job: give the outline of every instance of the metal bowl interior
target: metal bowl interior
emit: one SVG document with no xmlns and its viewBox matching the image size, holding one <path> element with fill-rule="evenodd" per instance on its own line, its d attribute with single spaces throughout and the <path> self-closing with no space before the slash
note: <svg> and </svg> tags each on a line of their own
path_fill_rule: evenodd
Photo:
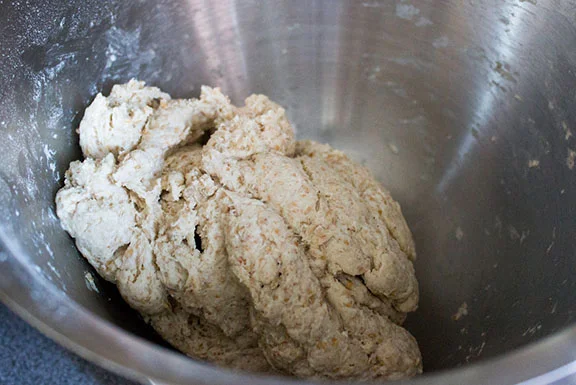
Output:
<svg viewBox="0 0 576 385">
<path fill-rule="evenodd" d="M 420 342 L 426 373 L 414 383 L 517 383 L 533 378 L 560 378 L 576 370 L 575 286 L 576 176 L 576 5 L 572 1 L 505 0 L 462 1 L 267 1 L 87 1 L 0 4 L 2 39 L 0 69 L 0 129 L 3 141 L 0 163 L 0 296 L 27 320 L 68 347 L 105 366 L 139 378 L 154 378 L 163 383 L 257 383 L 271 380 L 231 372 L 186 359 L 164 344 L 119 297 L 114 287 L 100 279 L 78 253 L 55 216 L 53 199 L 70 161 L 80 158 L 75 130 L 84 110 L 96 93 L 135 76 L 180 97 L 197 95 L 201 84 L 220 86 L 237 104 L 251 93 L 264 93 L 285 107 L 300 136 L 332 144 L 367 165 L 400 202 L 414 234 L 419 254 L 416 267 L 421 287 L 420 309 L 409 317 L 406 326 Z M 455 316 L 465 303 L 468 313 Z"/>
</svg>

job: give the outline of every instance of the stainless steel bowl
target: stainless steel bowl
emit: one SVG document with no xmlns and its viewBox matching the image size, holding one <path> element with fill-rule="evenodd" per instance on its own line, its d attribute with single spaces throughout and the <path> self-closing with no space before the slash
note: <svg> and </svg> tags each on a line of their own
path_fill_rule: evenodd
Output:
<svg viewBox="0 0 576 385">
<path fill-rule="evenodd" d="M 252 92 L 264 93 L 285 106 L 301 137 L 329 143 L 368 165 L 401 202 L 420 249 L 417 267 L 422 296 L 420 309 L 406 323 L 420 343 L 427 373 L 410 384 L 532 384 L 566 380 L 576 369 L 576 109 L 576 2 L 560 0 L 519 0 L 443 1 L 439 0 L 357 1 L 94 1 L 0 2 L 0 125 L 2 144 L 0 156 L 0 293 L 3 300 L 32 324 L 67 347 L 104 366 L 130 376 L 170 384 L 270 384 L 272 379 L 227 371 L 183 357 L 162 343 L 123 302 L 114 288 L 95 275 L 59 225 L 52 200 L 69 162 L 80 157 L 75 129 L 87 104 L 99 90 L 108 91 L 112 84 L 137 77 L 179 96 L 197 96 L 201 84 L 219 86 L 237 102 Z"/>
</svg>

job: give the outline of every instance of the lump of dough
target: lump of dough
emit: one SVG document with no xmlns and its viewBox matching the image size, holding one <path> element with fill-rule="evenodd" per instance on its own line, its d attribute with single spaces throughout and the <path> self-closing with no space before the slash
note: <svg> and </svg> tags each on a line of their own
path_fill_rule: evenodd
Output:
<svg viewBox="0 0 576 385">
<path fill-rule="evenodd" d="M 316 378 L 398 379 L 421 373 L 421 357 L 416 341 L 401 325 L 407 313 L 417 309 L 418 287 L 412 262 L 416 256 L 413 240 L 399 206 L 366 170 L 329 146 L 309 141 L 296 141 L 284 109 L 261 94 L 248 97 L 243 107 L 235 107 L 219 90 L 203 86 L 199 99 L 173 99 L 156 88 L 135 81 L 115 86 L 108 98 L 99 94 L 86 112 L 79 131 L 85 161 L 71 163 L 64 187 L 56 194 L 57 212 L 65 229 L 75 238 L 80 251 L 105 279 L 117 283 L 120 293 L 168 342 L 190 356 L 232 368 Z"/>
<path fill-rule="evenodd" d="M 100 160 L 88 158 L 82 162 L 72 162 L 66 174 L 65 186 L 57 194 L 56 198 L 57 214 L 65 230 L 75 239 L 78 249 L 105 279 L 115 282 L 115 276 L 118 266 L 116 262 L 116 252 L 122 247 L 128 244 L 136 227 L 136 211 L 129 198 L 127 191 L 120 186 L 113 183 L 111 176 L 116 166 L 114 156 L 110 154 Z"/>
<path fill-rule="evenodd" d="M 140 140 L 141 132 L 154 109 L 161 101 L 170 99 L 169 95 L 154 87 L 145 87 L 143 82 L 132 80 L 126 84 L 114 86 L 109 97 L 104 97 L 101 93 L 97 94 L 93 102 L 86 110 L 79 127 L 80 145 L 85 157 L 99 159 L 111 153 L 116 156 L 121 155 L 133 149 Z"/>
</svg>

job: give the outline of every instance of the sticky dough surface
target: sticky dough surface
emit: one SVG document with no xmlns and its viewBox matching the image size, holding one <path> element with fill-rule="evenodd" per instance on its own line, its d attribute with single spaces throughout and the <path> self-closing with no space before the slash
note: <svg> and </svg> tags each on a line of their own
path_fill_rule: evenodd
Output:
<svg viewBox="0 0 576 385">
<path fill-rule="evenodd" d="M 155 88 L 134 80 L 114 87 L 107 98 L 99 94 L 87 109 L 79 128 L 81 145 L 85 160 L 72 162 L 66 174 L 65 186 L 56 194 L 57 212 L 65 229 L 74 237 L 79 250 L 104 278 L 117 284 L 124 299 L 134 308 L 171 344 L 190 356 L 233 368 L 263 372 L 271 371 L 303 377 L 330 378 L 352 377 L 398 379 L 421 372 L 421 356 L 415 339 L 401 326 L 407 312 L 417 309 L 418 287 L 412 262 L 416 256 L 412 237 L 399 206 L 369 172 L 332 147 L 309 141 L 297 141 L 283 109 L 261 94 L 248 97 L 244 107 L 235 107 L 220 90 L 202 86 L 200 99 L 175 99 Z"/>
</svg>

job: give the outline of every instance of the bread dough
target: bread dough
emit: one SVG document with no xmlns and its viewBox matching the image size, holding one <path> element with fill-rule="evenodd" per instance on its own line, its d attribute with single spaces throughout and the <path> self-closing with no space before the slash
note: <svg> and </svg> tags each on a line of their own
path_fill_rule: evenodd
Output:
<svg viewBox="0 0 576 385">
<path fill-rule="evenodd" d="M 283 109 L 261 94 L 247 97 L 244 107 L 236 107 L 216 88 L 202 87 L 200 99 L 173 99 L 158 89 L 133 80 L 126 84 L 114 86 L 109 97 L 98 94 L 87 110 L 78 130 L 85 160 L 72 162 L 66 174 L 65 186 L 56 194 L 57 214 L 87 260 L 107 280 L 116 283 L 124 299 L 143 316 L 169 343 L 192 357 L 243 370 L 264 372 L 272 371 L 304 377 L 337 378 L 345 377 L 398 379 L 421 373 L 421 356 L 415 339 L 401 326 L 407 312 L 417 309 L 418 287 L 412 262 L 416 255 L 412 237 L 399 206 L 366 169 L 348 159 L 342 152 L 311 141 L 297 141 Z"/>
</svg>

